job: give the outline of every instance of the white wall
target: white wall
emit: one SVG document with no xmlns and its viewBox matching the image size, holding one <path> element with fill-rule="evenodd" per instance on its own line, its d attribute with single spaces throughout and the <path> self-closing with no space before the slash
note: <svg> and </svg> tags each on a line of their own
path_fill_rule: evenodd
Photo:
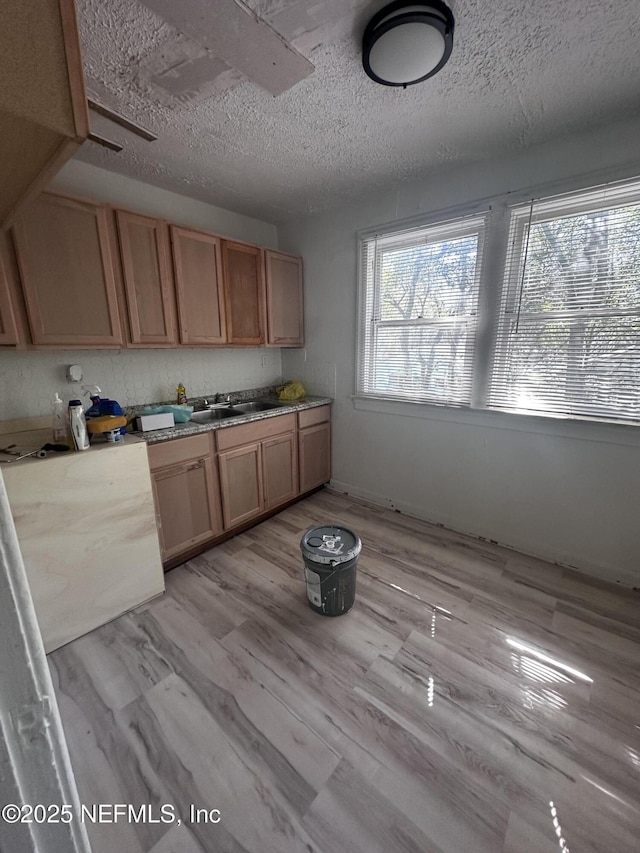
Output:
<svg viewBox="0 0 640 853">
<path fill-rule="evenodd" d="M 640 441 L 638 429 L 481 412 L 469 412 L 393 404 L 369 411 L 354 406 L 356 313 L 356 231 L 364 228 L 458 205 L 494 195 L 546 185 L 551 193 L 596 183 L 604 177 L 624 177 L 640 174 L 637 145 L 640 134 L 640 120 L 603 128 L 581 137 L 561 140 L 500 160 L 442 172 L 421 183 L 401 185 L 394 192 L 372 196 L 348 208 L 289 223 L 279 229 L 280 247 L 304 256 L 306 349 L 283 353 L 284 377 L 299 376 L 313 390 L 335 397 L 333 425 L 333 478 L 337 487 L 452 528 L 477 535 L 629 585 L 640 586 Z"/>
<path fill-rule="evenodd" d="M 177 383 L 184 382 L 189 396 L 267 386 L 281 379 L 280 350 L 272 348 L 241 348 L 216 350 L 180 348 L 176 349 L 33 352 L 0 351 L 0 420 L 48 414 L 55 391 L 60 391 L 65 400 L 80 394 L 80 386 L 65 382 L 65 367 L 78 362 L 84 370 L 84 384 L 99 384 L 104 394 L 126 406 L 174 398 Z M 173 222 L 277 249 L 276 226 L 136 181 L 78 161 L 70 161 L 54 179 L 49 188 L 165 218 Z"/>
<path fill-rule="evenodd" d="M 179 382 L 184 382 L 188 397 L 262 387 L 279 383 L 281 376 L 280 350 L 271 348 L 201 349 L 181 349 L 121 350 L 34 352 L 0 352 L 0 421 L 51 414 L 53 396 L 58 390 L 65 401 L 81 395 L 81 384 L 97 384 L 102 390 L 102 396 L 111 398 L 126 406 L 174 399 Z M 68 383 L 65 377 L 66 365 L 80 363 L 84 376 L 82 383 Z"/>
<path fill-rule="evenodd" d="M 223 236 L 254 243 L 271 248 L 277 248 L 277 231 L 274 225 L 134 180 L 76 160 L 70 160 L 50 183 L 50 189 L 108 203 L 141 213 L 164 218 L 176 224 L 212 232 Z"/>
</svg>

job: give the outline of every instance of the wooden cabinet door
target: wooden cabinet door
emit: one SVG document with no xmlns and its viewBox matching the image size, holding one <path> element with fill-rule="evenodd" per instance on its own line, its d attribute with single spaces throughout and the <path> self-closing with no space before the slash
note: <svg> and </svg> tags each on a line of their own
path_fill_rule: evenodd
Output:
<svg viewBox="0 0 640 853">
<path fill-rule="evenodd" d="M 302 258 L 270 250 L 265 250 L 267 325 L 267 344 L 275 346 L 300 346 L 304 343 Z"/>
<path fill-rule="evenodd" d="M 33 343 L 39 345 L 82 347 L 119 347 L 123 345 L 105 208 L 98 205 L 44 192 L 17 218 L 14 231 L 17 258 Z"/>
<path fill-rule="evenodd" d="M 299 463 L 300 493 L 304 493 L 329 481 L 331 476 L 330 423 L 323 423 L 315 426 L 311 426 L 300 430 L 298 435 L 299 449 Z"/>
<path fill-rule="evenodd" d="M 222 240 L 223 268 L 227 321 L 228 342 L 231 344 L 258 345 L 264 344 L 264 289 L 262 252 L 261 248 Z"/>
<path fill-rule="evenodd" d="M 219 504 L 217 500 L 218 489 L 213 457 L 204 457 L 152 472 L 152 478 L 162 556 L 165 561 L 217 536 L 222 532 Z"/>
<path fill-rule="evenodd" d="M 19 210 L 48 184 L 53 176 L 78 149 L 89 132 L 87 106 L 74 0 L 31 0 L 31 2 L 2 2 L 2 25 L 0 29 L 0 160 L 0 223 L 4 228 L 13 223 Z"/>
<path fill-rule="evenodd" d="M 227 341 L 223 291 L 220 240 L 209 234 L 171 226 L 171 230 L 180 339 L 181 343 L 187 345 L 210 345 L 221 344 Z"/>
<path fill-rule="evenodd" d="M 158 220 L 117 209 L 116 214 L 131 339 L 131 344 L 143 346 L 176 345 L 175 297 L 170 268 L 168 230 L 166 224 Z"/>
<path fill-rule="evenodd" d="M 296 433 L 290 433 L 262 442 L 263 477 L 265 510 L 269 510 L 293 498 L 298 494 L 297 481 L 297 474 Z"/>
<path fill-rule="evenodd" d="M 2 254 L 2 245 L 0 242 L 0 345 L 9 345 L 14 346 L 18 344 L 19 340 L 18 331 L 10 295 L 9 286 L 4 260 Z"/>
<path fill-rule="evenodd" d="M 261 449 L 260 443 L 254 443 L 220 453 L 219 460 L 222 506 L 225 530 L 231 528 L 260 515 L 263 511 L 263 491 Z"/>
</svg>

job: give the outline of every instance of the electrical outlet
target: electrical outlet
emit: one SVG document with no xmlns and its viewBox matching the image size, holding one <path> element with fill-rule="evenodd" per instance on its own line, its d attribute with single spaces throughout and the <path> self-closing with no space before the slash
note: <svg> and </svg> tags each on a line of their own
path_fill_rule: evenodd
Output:
<svg viewBox="0 0 640 853">
<path fill-rule="evenodd" d="M 263 354 L 261 363 L 263 368 L 266 368 L 270 366 L 270 361 L 269 356 L 264 355 Z"/>
<path fill-rule="evenodd" d="M 66 375 L 67 381 L 72 382 L 80 382 L 83 378 L 83 374 L 81 366 L 77 364 L 67 365 L 66 371 Z"/>
</svg>

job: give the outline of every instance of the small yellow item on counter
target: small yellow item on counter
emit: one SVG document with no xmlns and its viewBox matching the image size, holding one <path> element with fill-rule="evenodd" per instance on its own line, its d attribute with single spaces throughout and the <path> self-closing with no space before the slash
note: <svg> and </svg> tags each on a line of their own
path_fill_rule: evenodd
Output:
<svg viewBox="0 0 640 853">
<path fill-rule="evenodd" d="M 276 389 L 280 400 L 289 401 L 301 400 L 305 398 L 306 394 L 304 387 L 300 381 L 296 379 L 292 379 Z"/>
<path fill-rule="evenodd" d="M 93 418 L 87 419 L 87 429 L 90 434 L 96 434 L 110 431 L 127 425 L 127 418 L 123 416 L 113 415 L 106 415 Z"/>
</svg>

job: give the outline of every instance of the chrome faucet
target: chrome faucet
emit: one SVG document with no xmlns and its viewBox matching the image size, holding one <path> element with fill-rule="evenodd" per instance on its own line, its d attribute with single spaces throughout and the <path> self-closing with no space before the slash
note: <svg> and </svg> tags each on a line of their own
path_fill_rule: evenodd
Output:
<svg viewBox="0 0 640 853">
<path fill-rule="evenodd" d="M 225 394 L 217 393 L 216 396 L 216 402 L 229 404 L 231 402 L 230 399 L 230 394 Z"/>
</svg>

